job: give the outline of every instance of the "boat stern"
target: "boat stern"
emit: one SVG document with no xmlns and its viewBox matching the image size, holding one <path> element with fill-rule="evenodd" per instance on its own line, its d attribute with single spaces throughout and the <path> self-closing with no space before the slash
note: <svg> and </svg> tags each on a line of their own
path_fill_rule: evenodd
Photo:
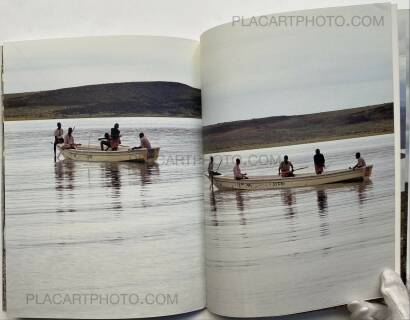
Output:
<svg viewBox="0 0 410 320">
<path fill-rule="evenodd" d="M 372 173 L 373 165 L 369 165 L 365 167 L 364 172 L 364 177 L 365 179 L 369 179 Z"/>
<path fill-rule="evenodd" d="M 157 148 L 153 148 L 146 151 L 148 151 L 147 154 L 147 161 L 157 161 L 157 160 L 159 156 L 160 149 L 159 147 Z"/>
</svg>

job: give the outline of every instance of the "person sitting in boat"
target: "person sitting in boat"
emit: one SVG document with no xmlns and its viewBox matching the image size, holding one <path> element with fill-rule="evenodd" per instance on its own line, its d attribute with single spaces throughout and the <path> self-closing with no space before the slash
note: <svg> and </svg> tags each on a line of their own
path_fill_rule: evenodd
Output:
<svg viewBox="0 0 410 320">
<path fill-rule="evenodd" d="M 357 152 L 355 156 L 357 160 L 357 164 L 352 168 L 353 170 L 361 168 L 366 167 L 366 163 L 364 159 L 361 156 L 360 152 Z"/>
<path fill-rule="evenodd" d="M 240 160 L 238 157 L 236 160 L 236 164 L 233 169 L 234 176 L 235 180 L 237 180 L 248 179 L 247 174 L 248 173 L 242 173 L 240 167 Z"/>
<path fill-rule="evenodd" d="M 132 148 L 132 150 L 140 149 L 144 148 L 150 150 L 152 149 L 151 145 L 147 137 L 142 132 L 139 134 L 140 140 L 140 146 Z"/>
<path fill-rule="evenodd" d="M 279 169 L 279 175 L 281 175 L 283 177 L 293 177 L 294 175 L 293 170 L 294 172 L 294 168 L 292 163 L 288 160 L 288 156 L 286 155 L 285 154 L 284 159 L 280 164 Z"/>
<path fill-rule="evenodd" d="M 215 171 L 214 170 L 214 160 L 213 156 L 210 156 L 210 161 L 208 165 L 208 174 L 209 176 L 222 175 L 219 172 Z"/>
<path fill-rule="evenodd" d="M 314 160 L 315 170 L 316 174 L 322 174 L 325 167 L 325 160 L 324 156 L 320 151 L 319 149 L 316 149 L 316 152 L 314 156 Z"/>
<path fill-rule="evenodd" d="M 111 146 L 111 138 L 109 134 L 110 133 L 105 133 L 104 136 L 104 138 L 100 138 L 98 139 L 100 142 L 101 151 L 108 151 Z M 104 150 L 104 146 L 108 147 Z"/>
<path fill-rule="evenodd" d="M 121 143 L 120 137 L 121 137 L 118 123 L 115 123 L 114 127 L 112 128 L 111 129 L 111 138 L 110 142 L 111 144 L 111 148 L 113 151 L 117 151 L 119 146 Z"/>
<path fill-rule="evenodd" d="M 66 149 L 75 149 L 76 147 L 76 146 L 73 135 L 72 136 L 73 130 L 70 126 L 70 128 L 68 128 L 68 133 L 65 135 L 64 140 L 64 144 L 63 148 Z"/>
</svg>

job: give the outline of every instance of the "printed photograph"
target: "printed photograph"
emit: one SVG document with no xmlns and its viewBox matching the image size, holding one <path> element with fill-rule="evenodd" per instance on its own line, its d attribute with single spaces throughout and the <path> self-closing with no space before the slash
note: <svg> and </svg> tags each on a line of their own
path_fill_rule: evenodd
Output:
<svg viewBox="0 0 410 320">
<path fill-rule="evenodd" d="M 205 303 L 204 270 L 202 246 L 202 207 L 201 188 L 202 162 L 180 162 L 187 155 L 201 157 L 201 92 L 199 88 L 199 42 L 174 38 L 137 36 L 133 37 L 107 37 L 48 40 L 8 43 L 3 47 L 4 76 L 5 214 L 6 287 L 5 294 L 8 314 L 18 317 L 57 318 L 129 318 L 178 314 L 203 308 Z M 63 300 L 72 299 L 71 303 L 55 303 Z"/>
<path fill-rule="evenodd" d="M 375 281 L 384 267 L 395 268 L 395 235 L 396 185 L 395 172 L 399 157 L 399 128 L 395 129 L 395 118 L 400 116 L 399 106 L 394 106 L 392 36 L 388 12 L 376 6 L 363 8 L 354 7 L 304 11 L 301 15 L 312 17 L 341 15 L 348 20 L 353 16 L 379 16 L 384 12 L 385 25 L 352 28 L 331 26 L 272 28 L 243 23 L 238 25 L 228 24 L 208 31 L 201 38 L 201 52 L 204 158 L 207 162 L 205 186 L 207 287 L 209 309 L 217 314 L 252 317 L 287 314 L 319 309 L 348 303 L 352 299 L 378 298 L 379 292 Z"/>
<path fill-rule="evenodd" d="M 408 244 L 408 205 L 409 207 L 408 196 L 409 166 L 409 122 L 410 108 L 408 96 L 409 94 L 409 24 L 410 9 L 402 9 L 397 11 L 398 17 L 399 54 L 400 92 L 400 103 L 401 147 L 401 207 L 402 212 L 401 221 L 401 274 L 403 279 L 409 281 Z"/>
</svg>

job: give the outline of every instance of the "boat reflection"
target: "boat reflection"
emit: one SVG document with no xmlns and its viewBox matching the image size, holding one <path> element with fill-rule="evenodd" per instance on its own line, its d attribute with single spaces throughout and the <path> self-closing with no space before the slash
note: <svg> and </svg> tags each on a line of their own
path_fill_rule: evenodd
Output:
<svg viewBox="0 0 410 320">
<path fill-rule="evenodd" d="M 370 191 L 372 189 L 373 185 L 371 180 L 356 184 L 356 188 L 358 196 L 358 201 L 360 205 L 363 205 L 368 199 L 368 191 Z"/>
<path fill-rule="evenodd" d="M 283 204 L 286 210 L 286 214 L 287 218 L 293 218 L 296 214 L 297 212 L 295 207 L 296 203 L 296 198 L 295 193 L 291 190 L 293 189 L 285 189 L 281 190 L 281 196 Z"/>
<path fill-rule="evenodd" d="M 236 191 L 236 204 L 237 208 L 239 211 L 240 219 L 239 224 L 242 225 L 246 225 L 245 210 L 243 192 L 241 191 Z"/>
<path fill-rule="evenodd" d="M 311 196 L 312 200 L 315 198 L 319 223 L 317 227 L 321 237 L 327 237 L 330 233 L 330 226 L 329 215 L 332 210 L 329 203 L 329 192 L 333 194 L 340 192 L 353 191 L 357 194 L 358 203 L 363 206 L 368 198 L 368 193 L 372 186 L 372 181 L 358 182 L 331 184 L 312 188 L 312 189 L 299 188 L 291 189 L 283 189 L 273 194 L 267 190 L 266 197 L 274 198 L 279 197 L 285 217 L 289 222 L 289 236 L 291 240 L 294 240 L 298 222 L 297 220 L 298 212 L 302 209 L 298 208 L 297 200 L 298 194 L 304 201 Z M 245 215 L 248 210 L 252 211 L 254 204 L 256 207 L 261 199 L 259 195 L 256 197 L 248 196 L 246 191 L 209 191 L 209 214 L 207 223 L 216 226 L 224 223 L 218 220 L 218 212 L 223 213 L 226 209 L 231 207 L 224 205 L 232 201 L 236 202 L 234 209 L 240 218 L 238 225 L 246 225 L 247 221 Z M 359 220 L 364 220 L 359 210 Z"/>
<path fill-rule="evenodd" d="M 139 188 L 141 195 L 136 198 L 141 200 L 143 206 L 149 206 L 146 202 L 147 198 L 145 194 L 146 190 L 146 186 L 152 184 L 152 175 L 159 175 L 159 167 L 157 163 L 148 164 L 146 163 L 124 162 L 113 162 L 109 163 L 101 163 L 102 177 L 104 186 L 108 191 L 109 196 L 112 200 L 112 209 L 115 211 L 122 211 L 123 207 L 121 199 L 121 194 L 124 187 L 122 181 L 124 176 L 131 176 L 131 179 L 125 178 L 126 181 L 132 185 L 136 184 L 142 186 Z M 139 177 L 139 179 L 135 179 L 135 177 Z"/>
<path fill-rule="evenodd" d="M 139 173 L 141 184 L 144 185 L 151 184 L 152 182 L 152 176 L 158 176 L 160 173 L 159 167 L 158 163 L 149 163 L 151 164 L 145 163 L 133 163 L 134 170 L 137 169 L 135 170 Z"/>
<path fill-rule="evenodd" d="M 73 190 L 74 188 L 75 172 L 75 161 L 65 160 L 64 161 L 60 161 L 55 163 L 54 171 L 55 177 L 56 190 L 60 191 L 65 190 Z M 59 197 L 61 197 L 65 194 L 62 193 L 58 193 Z"/>
<path fill-rule="evenodd" d="M 213 189 L 212 189 L 210 193 L 209 194 L 210 202 L 210 206 L 211 212 L 217 212 L 217 204 L 215 196 L 215 193 Z"/>
<path fill-rule="evenodd" d="M 369 192 L 373 187 L 372 183 L 371 181 L 367 181 L 358 184 L 354 186 L 354 190 L 355 189 L 357 193 L 359 206 L 362 207 L 366 204 L 369 198 Z M 362 224 L 366 223 L 367 217 L 367 215 L 363 214 L 362 210 L 359 210 L 359 222 Z"/>
<path fill-rule="evenodd" d="M 326 189 L 322 188 L 316 189 L 318 210 L 320 222 L 320 233 L 321 237 L 329 236 L 330 230 L 328 218 L 328 200 L 327 193 Z"/>
<path fill-rule="evenodd" d="M 223 200 L 224 196 L 229 196 L 231 199 L 232 193 L 227 193 L 223 191 L 215 191 L 211 189 L 209 193 L 210 207 L 210 215 L 207 215 L 206 224 L 212 226 L 217 226 L 221 224 L 218 220 L 218 204 L 221 204 L 227 200 Z M 235 191 L 234 194 L 236 202 L 236 208 L 239 215 L 239 225 L 246 225 L 247 221 L 245 213 L 245 195 L 243 191 Z M 234 223 L 237 224 L 237 222 Z"/>
<path fill-rule="evenodd" d="M 122 187 L 121 178 L 121 169 L 119 163 L 111 162 L 113 163 L 105 163 L 102 168 L 104 185 L 107 189 L 109 193 L 109 197 L 112 198 L 112 208 L 116 212 L 122 210 L 121 195 L 121 185 Z"/>
<path fill-rule="evenodd" d="M 76 165 L 74 161 L 65 160 L 54 163 L 54 173 L 56 194 L 58 199 L 57 203 L 56 212 L 58 213 L 73 212 L 77 211 L 73 207 L 74 204 L 72 200 L 75 198 L 74 192 L 75 186 L 75 182 L 76 174 L 75 176 Z M 67 199 L 69 201 L 63 201 Z"/>
<path fill-rule="evenodd" d="M 289 231 L 287 235 L 288 239 L 289 242 L 293 242 L 297 240 L 297 235 L 294 218 L 296 217 L 296 213 L 297 213 L 295 206 L 296 206 L 296 197 L 294 191 L 291 189 L 282 189 L 280 195 L 281 193 L 281 199 L 285 209 L 285 216 L 289 221 Z"/>
<path fill-rule="evenodd" d="M 213 226 L 217 226 L 219 225 L 218 221 L 217 208 L 217 203 L 214 190 L 212 188 L 210 194 L 209 192 L 210 202 L 210 208 L 211 213 L 208 221 L 207 224 Z"/>
</svg>

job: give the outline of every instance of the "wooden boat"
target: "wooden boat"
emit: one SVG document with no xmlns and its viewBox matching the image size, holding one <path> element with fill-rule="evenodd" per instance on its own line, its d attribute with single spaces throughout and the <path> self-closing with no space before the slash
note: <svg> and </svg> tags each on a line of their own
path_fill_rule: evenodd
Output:
<svg viewBox="0 0 410 320">
<path fill-rule="evenodd" d="M 372 173 L 373 165 L 367 165 L 369 166 L 354 170 L 350 169 L 327 171 L 320 175 L 310 173 L 304 174 L 297 174 L 293 177 L 267 176 L 252 176 L 248 179 L 236 180 L 231 176 L 218 176 L 208 177 L 212 182 L 214 186 L 221 190 L 262 190 L 279 189 L 299 187 L 306 187 L 322 185 L 335 183 L 368 180 Z"/>
<path fill-rule="evenodd" d="M 100 146 L 92 145 L 77 146 L 77 149 L 63 149 L 62 145 L 57 146 L 64 157 L 66 159 L 81 161 L 98 162 L 123 162 L 127 161 L 148 162 L 153 162 L 157 160 L 159 155 L 160 148 L 153 148 L 149 150 L 144 148 L 140 149 L 131 150 L 127 147 L 119 147 L 117 151 L 101 151 Z"/>
</svg>

